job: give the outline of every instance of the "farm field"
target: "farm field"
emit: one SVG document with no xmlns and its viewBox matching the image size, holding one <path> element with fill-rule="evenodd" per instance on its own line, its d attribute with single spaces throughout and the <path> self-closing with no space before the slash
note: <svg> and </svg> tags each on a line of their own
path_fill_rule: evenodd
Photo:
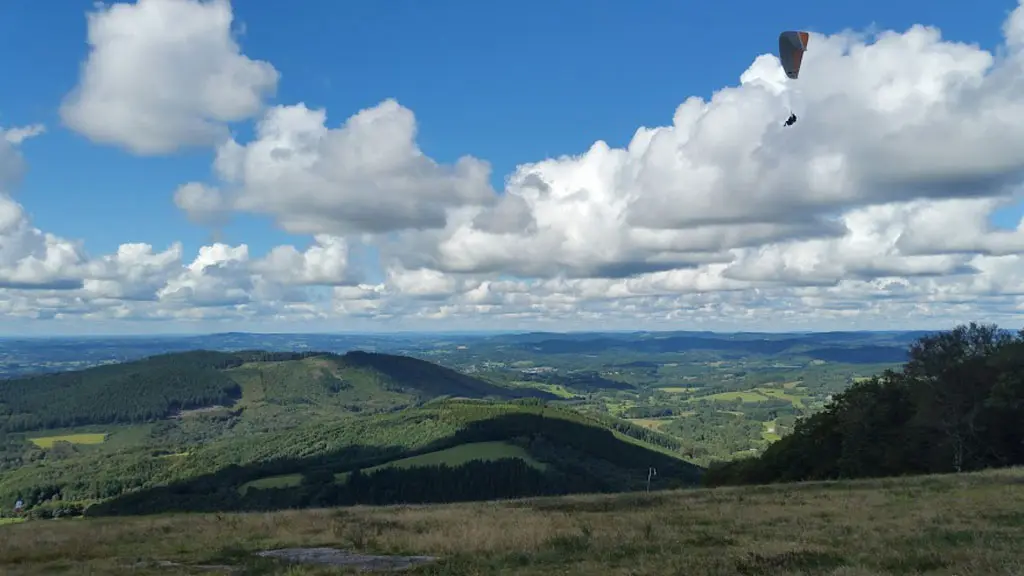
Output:
<svg viewBox="0 0 1024 576">
<path fill-rule="evenodd" d="M 34 437 L 29 439 L 32 443 L 41 448 L 45 449 L 52 448 L 55 442 L 67 442 L 73 444 L 80 444 L 91 445 L 104 443 L 108 435 L 101 433 L 77 433 L 79 434 L 56 435 L 52 436 Z"/>
</svg>

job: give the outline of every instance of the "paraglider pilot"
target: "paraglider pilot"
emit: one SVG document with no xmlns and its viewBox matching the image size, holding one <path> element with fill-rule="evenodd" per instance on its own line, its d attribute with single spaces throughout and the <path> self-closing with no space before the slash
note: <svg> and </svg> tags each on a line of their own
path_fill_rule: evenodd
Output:
<svg viewBox="0 0 1024 576">
<path fill-rule="evenodd" d="M 786 75 L 789 79 L 794 81 L 798 79 L 803 58 L 808 46 L 809 38 L 808 32 L 791 30 L 782 32 L 779 36 L 779 50 L 778 57 Z M 792 126 L 798 118 L 792 112 L 784 126 Z"/>
</svg>

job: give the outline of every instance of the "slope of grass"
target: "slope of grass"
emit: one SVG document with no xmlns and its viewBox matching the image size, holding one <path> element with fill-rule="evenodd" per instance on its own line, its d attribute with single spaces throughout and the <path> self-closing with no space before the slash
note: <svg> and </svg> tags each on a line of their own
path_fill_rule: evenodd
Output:
<svg viewBox="0 0 1024 576">
<path fill-rule="evenodd" d="M 301 482 L 302 478 L 302 474 L 289 474 L 267 477 L 245 483 L 239 489 L 240 493 L 244 493 L 250 488 L 264 489 L 277 488 L 284 488 L 298 486 Z"/>
<path fill-rule="evenodd" d="M 489 503 L 423 506 L 361 507 L 249 514 L 183 515 L 31 522 L 3 527 L 0 542 L 0 573 L 25 575 L 71 573 L 164 575 L 199 573 L 200 564 L 240 568 L 242 573 L 304 575 L 339 573 L 337 568 L 287 565 L 253 556 L 256 551 L 275 548 L 327 546 L 367 553 L 440 555 L 440 563 L 411 573 L 455 576 L 484 574 L 523 575 L 753 575 L 794 576 L 806 574 L 861 576 L 880 574 L 1014 574 L 1024 563 L 1024 492 L 1024 469 L 1007 469 L 973 474 L 651 493 L 534 499 Z"/>
<path fill-rule="evenodd" d="M 52 448 L 55 442 L 61 441 L 76 444 L 94 445 L 103 443 L 108 436 L 104 433 L 83 433 L 79 434 L 60 435 L 29 438 L 30 441 L 37 446 L 44 449 Z"/>
<path fill-rule="evenodd" d="M 519 458 L 531 466 L 540 470 L 545 470 L 548 466 L 532 458 L 528 452 L 520 447 L 504 441 L 468 443 L 446 449 L 401 459 L 365 469 L 364 473 L 371 473 L 377 470 L 387 468 L 410 468 L 424 466 L 434 466 L 443 464 L 454 467 L 473 460 L 486 461 L 493 461 L 504 458 Z M 349 473 L 335 474 L 336 481 L 341 482 L 347 481 Z"/>
<path fill-rule="evenodd" d="M 546 465 L 534 459 L 521 447 L 505 442 L 496 441 L 494 442 L 479 442 L 463 444 L 446 449 L 394 460 L 383 464 L 366 468 L 362 471 L 368 474 L 384 468 L 410 468 L 420 466 L 433 466 L 443 464 L 454 467 L 473 460 L 492 461 L 504 458 L 518 458 L 540 470 L 546 469 Z M 250 488 L 266 489 L 271 488 L 282 488 L 298 486 L 302 479 L 302 474 L 289 474 L 268 477 L 248 482 L 239 487 L 239 492 L 243 494 Z M 347 482 L 349 472 L 334 475 L 337 482 Z"/>
<path fill-rule="evenodd" d="M 371 370 L 345 369 L 339 366 L 333 357 L 313 357 L 295 361 L 271 363 L 261 362 L 248 363 L 226 372 L 242 387 L 242 398 L 240 405 L 249 408 L 271 408 L 300 407 L 305 411 L 314 413 L 337 412 L 339 408 L 362 411 L 369 411 L 412 403 L 414 395 L 384 388 L 381 376 Z"/>
<path fill-rule="evenodd" d="M 667 387 L 661 387 L 656 389 L 664 392 L 674 394 L 683 394 L 699 390 L 701 389 L 698 387 L 688 387 L 671 386 Z"/>
<path fill-rule="evenodd" d="M 642 418 L 631 418 L 627 421 L 653 430 L 657 430 L 663 425 L 670 421 L 670 419 Z"/>
<path fill-rule="evenodd" d="M 782 437 L 777 432 L 777 422 L 774 420 L 763 423 L 764 429 L 762 432 L 762 437 L 764 441 L 771 442 L 777 441 Z"/>
<path fill-rule="evenodd" d="M 738 400 L 745 402 L 759 402 L 765 400 L 764 396 L 752 390 L 746 391 L 725 392 L 694 398 L 689 401 L 707 401 L 730 402 Z"/>
<path fill-rule="evenodd" d="M 789 402 L 798 408 L 804 408 L 803 399 L 795 393 L 795 389 L 776 388 L 766 387 L 758 387 L 749 390 L 725 392 L 704 396 L 697 397 L 689 399 L 690 402 L 708 401 L 723 402 L 732 402 L 738 400 L 745 403 L 753 403 L 762 402 L 768 400 L 781 400 Z"/>
</svg>

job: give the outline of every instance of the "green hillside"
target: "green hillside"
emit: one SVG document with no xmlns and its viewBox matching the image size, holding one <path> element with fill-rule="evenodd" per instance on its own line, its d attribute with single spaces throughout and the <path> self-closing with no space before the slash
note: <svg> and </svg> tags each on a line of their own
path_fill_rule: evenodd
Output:
<svg viewBox="0 0 1024 576">
<path fill-rule="evenodd" d="M 0 382 L 0 430 L 11 432 L 105 424 L 134 424 L 152 422 L 177 416 L 183 411 L 219 406 L 264 407 L 274 416 L 284 407 L 356 412 L 386 410 L 444 396 L 509 399 L 523 397 L 556 398 L 550 394 L 535 390 L 501 387 L 425 361 L 393 355 L 350 352 L 342 356 L 326 353 L 270 353 L 254 351 L 234 353 L 198 351 L 155 356 L 137 361 L 70 372 L 30 376 Z"/>
<path fill-rule="evenodd" d="M 40 515 L 59 508 L 72 514 L 100 501 L 93 513 L 130 513 L 182 509 L 239 509 L 307 506 L 333 498 L 358 502 L 438 501 L 586 491 L 621 491 L 643 487 L 649 466 L 659 468 L 654 488 L 697 484 L 701 469 L 682 460 L 675 439 L 606 415 L 584 415 L 570 408 L 549 406 L 539 398 L 500 400 L 539 391 L 506 389 L 423 361 L 379 354 L 272 354 L 249 352 L 174 354 L 122 365 L 12 381 L 31 397 L 25 381 L 38 383 L 37 399 L 71 381 L 80 384 L 62 389 L 81 406 L 108 406 L 108 414 L 133 402 L 114 392 L 127 381 L 141 398 L 133 404 L 154 406 L 146 419 L 95 423 L 33 431 L 0 432 L 0 502 L 21 498 Z M 231 382 L 231 402 L 175 404 L 170 389 L 156 394 L 172 374 L 196 374 L 195 382 Z M 352 477 L 374 477 L 373 484 L 392 486 L 385 492 L 353 493 Z M 408 486 L 430 486 L 432 482 L 450 489 L 411 493 Z M 37 403 L 38 418 L 52 417 L 45 403 Z M 74 414 L 76 403 L 63 402 L 57 411 Z M 270 487 L 295 488 L 289 492 L 264 490 Z M 465 488 L 470 475 L 479 488 Z M 146 383 L 154 388 L 146 397 Z"/>
<path fill-rule="evenodd" d="M 130 398 L 115 398 L 116 383 L 141 391 L 146 367 L 155 382 L 166 382 L 167 374 L 206 374 L 196 385 L 229 381 L 238 388 L 230 402 L 173 410 L 164 417 L 140 421 L 96 423 L 28 431 L 0 430 L 0 502 L 24 498 L 34 515 L 88 511 L 88 515 L 128 515 L 182 511 L 238 511 L 337 505 L 444 502 L 592 492 L 617 492 L 646 489 L 659 490 L 684 486 L 820 480 L 976 470 L 1023 464 L 1024 336 L 974 324 L 926 337 L 911 345 L 905 367 L 856 383 L 822 410 L 800 418 L 782 434 L 762 422 L 741 420 L 743 436 L 775 434 L 770 446 L 754 457 L 713 464 L 707 472 L 694 464 L 693 439 L 721 420 L 740 420 L 737 414 L 708 405 L 696 406 L 691 414 L 656 427 L 597 412 L 585 412 L 565 401 L 513 397 L 520 393 L 419 360 L 378 354 L 191 353 L 152 358 L 132 365 L 94 369 L 95 373 L 34 377 L 51 396 L 59 383 L 80 382 L 82 389 L 65 388 L 86 407 L 103 404 L 87 392 L 110 395 L 111 406 L 158 405 L 156 392 L 133 404 Z M 181 388 L 165 391 L 164 401 L 183 397 Z M 56 411 L 73 413 L 74 405 L 64 401 Z M 41 406 L 39 418 L 53 417 Z"/>
<path fill-rule="evenodd" d="M 659 470 L 654 489 L 696 485 L 702 470 L 669 451 L 613 430 L 596 419 L 569 409 L 547 406 L 535 400 L 501 403 L 465 400 L 447 400 L 394 413 L 314 423 L 292 429 L 245 437 L 233 436 L 197 449 L 185 457 L 147 463 L 146 474 L 137 479 L 143 488 L 89 508 L 92 515 L 190 511 L 265 509 L 334 504 L 454 501 L 582 492 L 617 492 L 644 488 L 649 467 Z M 105 481 L 96 476 L 83 482 L 72 475 L 89 472 L 80 469 L 64 478 L 61 494 L 63 499 L 86 500 L 99 497 L 89 487 Z M 108 481 L 127 479 L 124 462 L 101 474 Z M 19 487 L 0 485 L 0 497 Z M 24 470 L 23 481 L 36 482 L 32 472 Z"/>
</svg>

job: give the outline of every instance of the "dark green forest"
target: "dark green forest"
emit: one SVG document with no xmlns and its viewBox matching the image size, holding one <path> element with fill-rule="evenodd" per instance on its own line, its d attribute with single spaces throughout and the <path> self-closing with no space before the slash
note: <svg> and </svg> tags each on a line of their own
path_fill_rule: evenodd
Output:
<svg viewBox="0 0 1024 576">
<path fill-rule="evenodd" d="M 910 346 L 907 363 L 899 370 L 888 370 L 837 395 L 824 410 L 798 420 L 792 433 L 769 446 L 759 457 L 711 465 L 704 479 L 707 485 L 746 484 L 876 477 L 958 472 L 1024 464 L 1024 331 L 1015 334 L 990 325 L 971 323 L 946 332 L 924 336 Z"/>
</svg>

